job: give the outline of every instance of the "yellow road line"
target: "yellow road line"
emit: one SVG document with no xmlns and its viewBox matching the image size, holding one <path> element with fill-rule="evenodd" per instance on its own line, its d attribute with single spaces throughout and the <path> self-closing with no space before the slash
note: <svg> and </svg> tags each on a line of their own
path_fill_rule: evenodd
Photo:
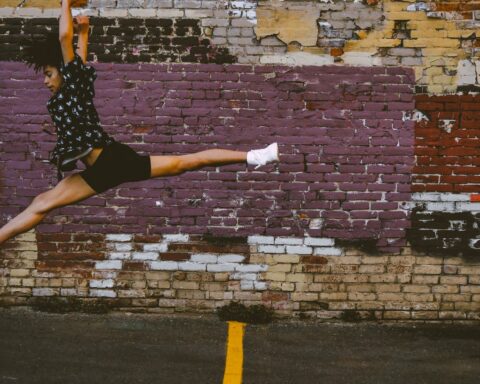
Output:
<svg viewBox="0 0 480 384">
<path fill-rule="evenodd" d="M 247 324 L 241 322 L 229 321 L 227 348 L 227 352 L 225 370 L 223 384 L 241 384 L 242 380 L 243 366 L 243 340 L 245 325 Z"/>
</svg>

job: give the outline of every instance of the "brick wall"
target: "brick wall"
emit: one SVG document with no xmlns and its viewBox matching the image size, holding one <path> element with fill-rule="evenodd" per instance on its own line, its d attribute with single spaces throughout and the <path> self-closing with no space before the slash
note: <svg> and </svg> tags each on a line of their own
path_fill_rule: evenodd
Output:
<svg viewBox="0 0 480 384">
<path fill-rule="evenodd" d="M 74 207 L 64 207 L 39 227 L 40 231 L 87 231 L 91 232 L 142 231 L 153 233 L 178 233 L 244 236 L 250 234 L 311 236 L 338 239 L 374 239 L 379 249 L 397 252 L 405 243 L 405 229 L 410 225 L 405 205 L 410 199 L 410 175 L 413 162 L 413 122 L 401 120 L 405 112 L 413 108 L 411 71 L 394 68 L 297 67 L 235 65 L 231 66 L 191 64 L 155 65 L 97 64 L 96 105 L 106 131 L 119 141 L 128 143 L 141 152 L 153 154 L 186 154 L 214 147 L 248 150 L 275 141 L 279 143 L 283 160 L 277 169 L 270 165 L 262 172 L 248 171 L 245 164 L 206 169 L 179 177 L 126 185 L 83 204 L 84 210 Z M 44 106 L 47 93 L 29 70 L 19 71 L 19 64 L 4 62 L 0 64 L 3 88 L 14 90 L 14 97 L 3 97 L 1 111 L 3 182 L 5 196 L 2 222 L 21 209 L 27 200 L 55 182 L 53 168 L 43 163 L 55 142 L 54 130 Z M 116 216 L 115 225 L 109 220 Z"/>
</svg>

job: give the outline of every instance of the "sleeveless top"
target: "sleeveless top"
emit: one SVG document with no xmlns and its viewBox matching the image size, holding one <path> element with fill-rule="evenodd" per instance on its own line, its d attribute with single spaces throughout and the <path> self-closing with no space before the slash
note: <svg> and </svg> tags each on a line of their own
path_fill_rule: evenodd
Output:
<svg viewBox="0 0 480 384">
<path fill-rule="evenodd" d="M 106 133 L 101 126 L 97 112 L 93 103 L 94 92 L 94 82 L 97 77 L 95 69 L 91 66 L 85 65 L 79 55 L 75 53 L 74 59 L 66 64 L 62 64 L 59 70 L 63 78 L 63 84 L 56 94 L 51 97 L 47 103 L 47 109 L 56 128 L 57 141 L 56 145 L 49 155 L 49 161 L 57 167 L 57 177 L 59 182 L 63 177 L 62 171 L 70 171 L 76 168 L 77 160 L 86 155 L 96 147 L 104 147 L 116 141 Z"/>
</svg>

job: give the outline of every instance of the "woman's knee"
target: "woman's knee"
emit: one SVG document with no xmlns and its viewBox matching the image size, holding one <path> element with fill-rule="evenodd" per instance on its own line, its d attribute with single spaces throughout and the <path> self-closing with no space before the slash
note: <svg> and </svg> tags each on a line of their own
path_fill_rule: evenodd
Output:
<svg viewBox="0 0 480 384">
<path fill-rule="evenodd" d="M 44 192 L 35 197 L 32 202 L 30 207 L 34 212 L 35 213 L 41 214 L 43 213 L 47 213 L 53 209 L 54 205 L 52 200 L 50 197 L 48 192 Z"/>
</svg>

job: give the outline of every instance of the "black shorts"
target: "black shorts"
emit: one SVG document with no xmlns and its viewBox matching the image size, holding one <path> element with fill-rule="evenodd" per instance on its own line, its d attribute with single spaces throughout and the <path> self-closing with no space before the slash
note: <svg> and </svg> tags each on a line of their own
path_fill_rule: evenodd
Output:
<svg viewBox="0 0 480 384">
<path fill-rule="evenodd" d="M 120 184 L 126 182 L 146 180 L 150 178 L 151 170 L 150 157 L 147 155 L 140 155 L 133 149 L 127 145 L 115 141 L 104 148 L 92 166 L 79 173 L 90 187 L 98 193 L 103 192 Z"/>
</svg>

